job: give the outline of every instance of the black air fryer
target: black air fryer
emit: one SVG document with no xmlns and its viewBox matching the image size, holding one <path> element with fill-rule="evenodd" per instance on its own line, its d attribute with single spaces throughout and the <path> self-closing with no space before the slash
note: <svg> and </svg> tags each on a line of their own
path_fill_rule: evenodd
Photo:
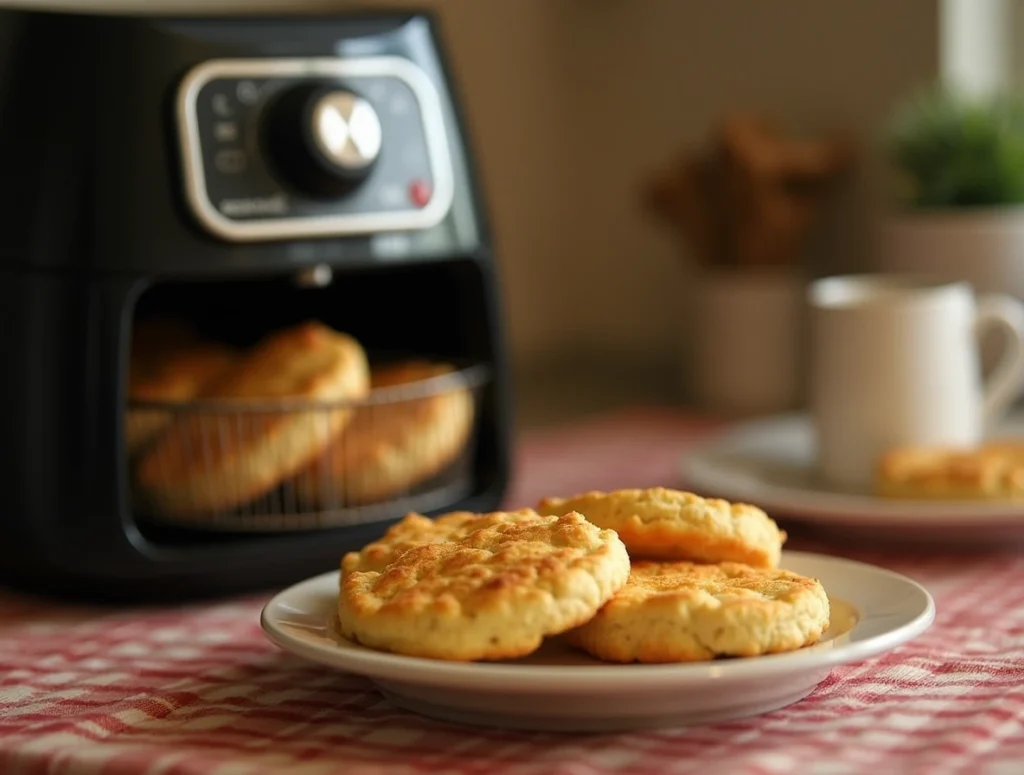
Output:
<svg viewBox="0 0 1024 775">
<path fill-rule="evenodd" d="M 462 125 L 431 19 L 419 14 L 345 14 L 324 18 L 161 18 L 8 11 L 0 14 L 0 347 L 3 363 L 0 410 L 0 584 L 103 599 L 168 598 L 272 588 L 337 567 L 343 552 L 360 547 L 407 513 L 497 509 L 506 489 L 509 442 L 508 382 L 494 260 Z M 182 517 L 156 511 L 136 491 L 126 435 L 133 412 L 163 417 L 168 429 L 200 412 L 227 434 L 271 411 L 331 411 L 331 407 L 229 406 L 196 398 L 183 404 L 136 405 L 126 386 L 140 328 L 169 321 L 228 348 L 249 349 L 274 332 L 313 320 L 358 339 L 373 364 L 405 359 L 450 364 L 449 374 L 398 390 L 373 391 L 365 403 L 385 413 L 386 403 L 458 388 L 473 397 L 472 425 L 455 461 L 404 488 L 366 499 L 305 505 L 287 481 L 221 510 Z M 201 466 L 204 452 L 198 447 L 190 461 Z"/>
</svg>

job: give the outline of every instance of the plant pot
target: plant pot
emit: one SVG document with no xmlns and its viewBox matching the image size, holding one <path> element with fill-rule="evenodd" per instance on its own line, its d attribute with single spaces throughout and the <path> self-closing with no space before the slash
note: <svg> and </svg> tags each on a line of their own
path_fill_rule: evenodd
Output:
<svg viewBox="0 0 1024 775">
<path fill-rule="evenodd" d="M 686 375 L 693 397 L 701 408 L 722 414 L 742 416 L 789 411 L 799 407 L 802 398 L 801 343 L 801 322 L 803 311 L 805 279 L 796 272 L 763 273 L 734 271 L 708 271 L 697 277 L 692 313 L 692 358 Z"/>
<path fill-rule="evenodd" d="M 911 212 L 891 215 L 884 220 L 878 233 L 877 268 L 885 272 L 926 274 L 944 280 L 970 282 L 977 292 L 1003 292 L 1024 299 L 1024 207 L 1007 207 Z"/>
</svg>

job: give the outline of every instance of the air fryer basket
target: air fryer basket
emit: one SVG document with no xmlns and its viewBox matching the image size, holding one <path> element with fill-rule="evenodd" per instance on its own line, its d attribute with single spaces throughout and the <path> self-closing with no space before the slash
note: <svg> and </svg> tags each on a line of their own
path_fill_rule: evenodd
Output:
<svg viewBox="0 0 1024 775">
<path fill-rule="evenodd" d="M 464 365 L 453 371 L 412 382 L 374 389 L 365 400 L 343 402 L 198 400 L 183 402 L 130 401 L 126 423 L 163 423 L 154 441 L 131 460 L 131 495 L 134 518 L 158 524 L 209 531 L 248 532 L 294 531 L 353 525 L 381 520 L 412 511 L 427 512 L 457 501 L 472 491 L 472 465 L 482 389 L 491 377 L 485 365 Z M 281 423 L 297 429 L 304 451 L 297 456 L 295 445 L 266 446 L 262 457 L 233 454 Z"/>
</svg>

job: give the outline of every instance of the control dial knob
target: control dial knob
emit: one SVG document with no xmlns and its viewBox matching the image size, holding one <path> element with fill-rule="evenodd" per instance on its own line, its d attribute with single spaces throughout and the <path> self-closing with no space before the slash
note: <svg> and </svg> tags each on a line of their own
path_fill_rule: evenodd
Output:
<svg viewBox="0 0 1024 775">
<path fill-rule="evenodd" d="M 371 103 L 356 93 L 339 85 L 305 85 L 288 90 L 271 104 L 264 134 L 266 149 L 277 173 L 294 187 L 309 195 L 328 198 L 338 197 L 350 192 L 366 179 L 380 155 L 382 144 L 382 130 L 379 118 Z"/>
</svg>

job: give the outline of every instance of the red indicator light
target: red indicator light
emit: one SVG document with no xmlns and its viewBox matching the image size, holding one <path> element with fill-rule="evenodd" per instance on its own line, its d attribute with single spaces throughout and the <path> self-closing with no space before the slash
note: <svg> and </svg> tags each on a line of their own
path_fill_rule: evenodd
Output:
<svg viewBox="0 0 1024 775">
<path fill-rule="evenodd" d="M 431 199 L 432 193 L 430 186 L 426 183 L 417 179 L 409 185 L 409 196 L 411 201 L 418 207 L 423 207 L 427 205 Z"/>
</svg>

